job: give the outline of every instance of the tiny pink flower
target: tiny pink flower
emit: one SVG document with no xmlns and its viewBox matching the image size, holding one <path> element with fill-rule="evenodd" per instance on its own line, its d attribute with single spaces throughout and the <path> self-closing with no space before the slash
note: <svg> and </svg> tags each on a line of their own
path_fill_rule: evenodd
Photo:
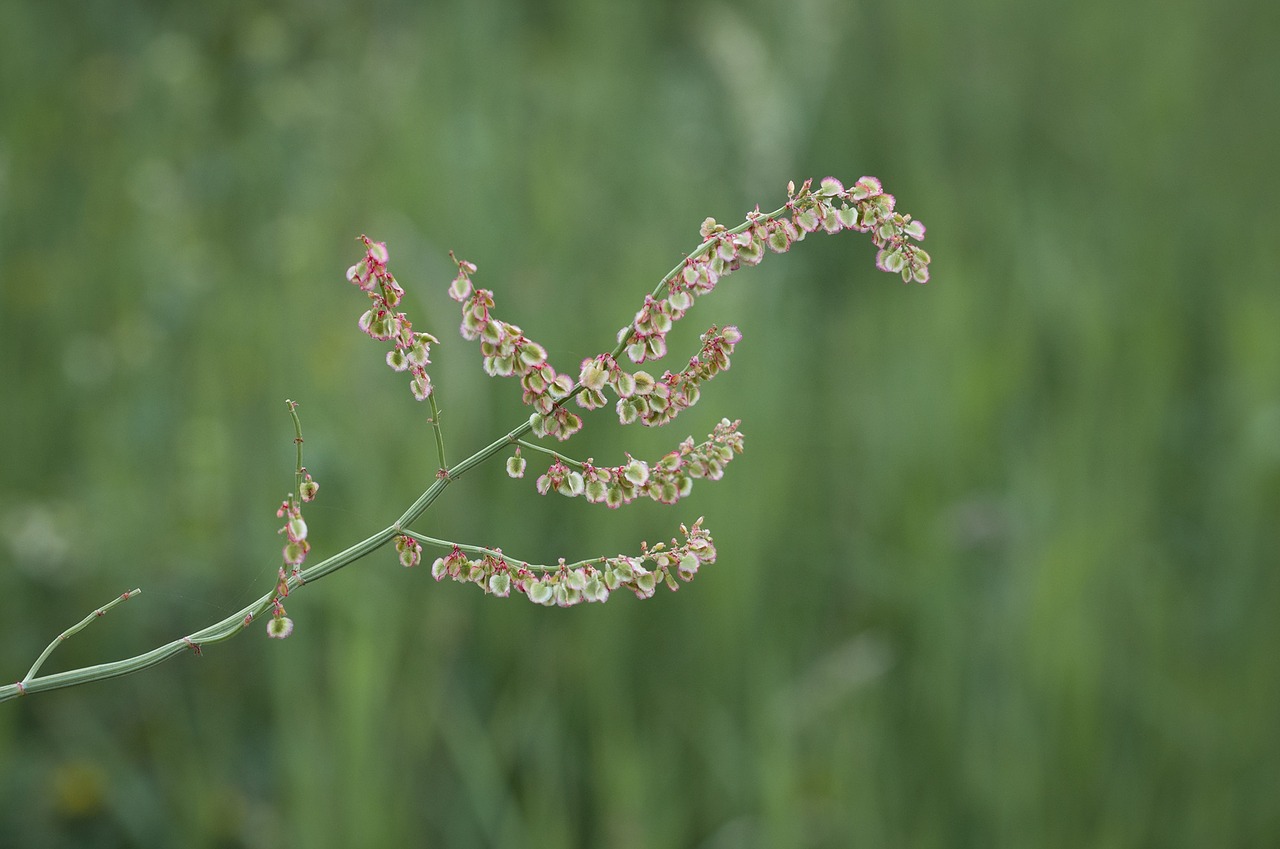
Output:
<svg viewBox="0 0 1280 849">
<path fill-rule="evenodd" d="M 826 197 L 831 197 L 840 195 L 844 193 L 844 187 L 840 180 L 830 176 L 823 179 L 820 184 L 819 194 Z"/>
<path fill-rule="evenodd" d="M 267 621 L 267 633 L 270 638 L 279 639 L 284 639 L 291 635 L 294 629 L 294 625 L 293 620 L 286 616 L 275 616 Z"/>
<path fill-rule="evenodd" d="M 506 461 L 506 470 L 508 475 L 512 478 L 523 478 L 527 464 L 527 460 L 521 456 L 517 447 L 515 454 Z"/>
<path fill-rule="evenodd" d="M 286 533 L 290 541 L 298 542 L 307 539 L 308 528 L 305 521 L 299 513 L 290 518 L 285 527 Z"/>
<path fill-rule="evenodd" d="M 308 472 L 300 488 L 300 496 L 303 502 L 310 502 L 314 500 L 318 492 L 319 485 Z"/>
<path fill-rule="evenodd" d="M 396 549 L 401 565 L 407 568 L 415 566 L 421 561 L 421 544 L 411 537 L 401 535 L 396 538 Z"/>
<path fill-rule="evenodd" d="M 544 605 L 553 603 L 553 597 L 554 591 L 550 584 L 544 580 L 535 580 L 528 588 L 526 593 L 529 599 L 534 603 Z"/>
<path fill-rule="evenodd" d="M 609 371 L 601 361 L 603 357 L 596 357 L 583 360 L 580 373 L 579 382 L 589 390 L 600 390 L 606 385 L 609 378 Z"/>
</svg>

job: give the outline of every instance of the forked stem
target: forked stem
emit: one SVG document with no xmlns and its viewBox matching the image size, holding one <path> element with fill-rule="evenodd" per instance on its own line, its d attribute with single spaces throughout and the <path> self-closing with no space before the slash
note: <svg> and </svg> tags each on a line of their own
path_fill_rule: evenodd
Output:
<svg viewBox="0 0 1280 849">
<path fill-rule="evenodd" d="M 19 685 L 24 691 L 43 664 L 57 647 L 65 640 L 82 630 L 95 620 L 104 615 L 115 606 L 142 592 L 139 587 L 122 594 L 91 613 L 78 623 L 64 631 L 48 645 L 36 660 Z"/>
</svg>

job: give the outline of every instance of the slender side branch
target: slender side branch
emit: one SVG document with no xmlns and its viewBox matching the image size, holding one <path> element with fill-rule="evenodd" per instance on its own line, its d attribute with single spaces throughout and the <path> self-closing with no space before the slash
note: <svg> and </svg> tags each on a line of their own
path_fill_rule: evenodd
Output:
<svg viewBox="0 0 1280 849">
<path fill-rule="evenodd" d="M 440 471 L 447 470 L 447 463 L 443 439 L 443 434 L 440 419 L 440 412 L 437 404 L 435 392 L 433 392 L 427 397 L 431 408 L 431 416 L 430 421 L 434 434 Z"/>
<path fill-rule="evenodd" d="M 679 588 L 678 578 L 689 582 L 702 566 L 716 561 L 716 548 L 700 517 L 692 526 L 680 525 L 682 539 L 642 547 L 640 555 L 591 558 L 570 564 L 562 559 L 554 566 L 538 565 L 504 555 L 500 550 L 455 543 L 407 531 L 396 544 L 402 551 L 402 562 L 406 567 L 418 562 L 418 550 L 423 543 L 451 549 L 449 554 L 434 561 L 431 571 L 437 581 L 448 577 L 460 582 L 477 584 L 493 596 L 506 597 L 514 593 L 523 594 L 536 604 L 568 607 L 583 602 L 604 602 L 616 588 L 628 589 L 641 598 L 652 598 L 659 583 L 664 583 L 673 591 Z M 480 556 L 474 559 L 467 556 L 467 551 Z"/>
<path fill-rule="evenodd" d="M 296 459 L 295 484 L 295 492 L 301 499 L 302 487 L 305 471 L 303 464 L 303 440 L 300 417 L 297 412 L 298 403 L 287 399 L 286 404 L 294 425 L 295 431 Z"/>
<path fill-rule="evenodd" d="M 105 614 L 111 609 L 122 602 L 128 600 L 141 592 L 140 587 L 122 594 L 93 612 L 78 623 L 62 633 L 45 648 L 22 680 L 22 686 L 24 690 L 34 677 L 39 669 L 57 647 L 64 641 L 86 627 L 92 622 Z"/>
<path fill-rule="evenodd" d="M 608 559 L 604 555 L 571 563 L 562 563 L 554 565 L 537 564 L 505 554 L 499 549 L 453 542 L 412 531 L 407 531 L 403 534 L 423 544 L 451 550 L 456 548 L 460 551 L 504 560 L 510 567 L 527 569 L 531 571 L 552 571 L 562 568 L 571 569 L 602 564 Z"/>
<path fill-rule="evenodd" d="M 524 439 L 517 439 L 516 444 L 526 449 L 552 457 L 555 460 L 563 462 L 573 466 L 579 469 L 583 468 L 583 463 L 573 459 L 561 452 Z"/>
</svg>

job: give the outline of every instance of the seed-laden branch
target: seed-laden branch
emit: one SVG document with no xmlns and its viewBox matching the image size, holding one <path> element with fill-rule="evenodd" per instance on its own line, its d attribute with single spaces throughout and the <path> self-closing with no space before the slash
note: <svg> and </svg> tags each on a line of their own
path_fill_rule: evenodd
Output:
<svg viewBox="0 0 1280 849">
<path fill-rule="evenodd" d="M 409 529 L 453 481 L 495 455 L 514 450 L 505 463 L 510 477 L 522 478 L 528 462 L 520 450 L 551 456 L 549 468 L 536 479 L 535 488 L 617 508 L 643 497 L 671 505 L 688 494 L 697 480 L 717 480 L 745 444 L 738 421 L 722 420 L 707 440 L 697 444 L 690 436 L 653 464 L 626 455 L 626 462 L 611 467 L 578 460 L 526 438 L 569 440 L 584 424 L 569 402 L 589 411 L 612 402 L 621 425 L 665 426 L 702 398 L 702 385 L 730 367 L 730 356 L 743 337 L 737 326 L 712 327 L 701 336 L 701 347 L 678 371 L 627 370 L 622 361 L 640 364 L 667 356 L 666 334 L 695 304 L 738 268 L 758 264 L 768 252 L 784 253 L 810 233 L 853 231 L 868 233 L 877 248 L 876 266 L 909 282 L 928 282 L 930 257 L 919 245 L 926 231 L 920 222 L 895 210 L 896 202 L 874 177 L 863 177 L 848 188 L 833 177 L 789 187 L 786 204 L 767 214 L 754 209 L 741 224 L 728 229 L 709 217 L 701 226 L 702 242 L 660 280 L 608 352 L 582 360 L 575 377 L 550 365 L 546 348 L 527 338 L 518 326 L 493 316 L 494 292 L 474 286 L 475 263 L 453 257 L 458 270 L 447 291 L 462 307 L 461 336 L 479 343 L 486 374 L 517 379 L 531 416 L 453 466 L 447 465 L 440 412 L 427 368 L 434 335 L 416 329 L 400 307 L 404 291 L 389 270 L 387 245 L 360 237 L 366 253 L 346 274 L 371 300 L 358 325 L 371 338 L 392 344 L 385 360 L 393 370 L 409 373 L 411 395 L 430 404 L 430 423 L 440 466 L 434 480 L 394 523 L 315 565 L 302 568 L 311 546 L 302 508 L 317 496 L 319 486 L 303 465 L 303 433 L 295 401 L 286 402 L 295 427 L 297 454 L 294 487 L 277 510 L 284 542 L 276 584 L 270 592 L 223 620 L 134 657 L 69 671 L 37 675 L 56 647 L 140 589 L 125 592 L 62 633 L 42 652 L 23 679 L 0 687 L 0 701 L 133 673 L 183 653 L 201 654 L 206 647 L 232 638 L 269 613 L 267 635 L 285 639 L 295 630 L 283 604 L 291 593 L 393 542 L 400 562 L 408 568 L 420 564 L 424 545 L 448 550 L 431 565 L 432 576 L 475 584 L 497 598 L 521 593 L 536 604 L 565 607 L 608 599 L 613 590 L 628 589 L 640 598 L 651 598 L 661 582 L 674 591 L 717 558 L 715 544 L 701 520 L 680 527 L 681 538 L 651 545 L 641 542 L 639 554 L 596 557 L 541 566 L 492 548 L 430 537 Z"/>
</svg>

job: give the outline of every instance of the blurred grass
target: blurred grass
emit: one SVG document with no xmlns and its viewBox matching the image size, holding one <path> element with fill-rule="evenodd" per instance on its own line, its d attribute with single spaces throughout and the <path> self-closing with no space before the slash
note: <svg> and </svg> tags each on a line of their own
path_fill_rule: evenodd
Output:
<svg viewBox="0 0 1280 849">
<path fill-rule="evenodd" d="M 252 636 L 135 676 L 9 704 L 0 711 L 0 822 L 13 845 L 875 846 L 1272 846 L 1280 839 L 1276 552 L 1280 480 L 1280 347 L 1275 204 L 1276 9 L 1262 4 L 1015 4 L 517 3 L 477 0 L 463 4 L 24 5 L 8 12 L 0 44 L 0 430 L 0 665 L 16 679 L 53 635 L 126 587 L 145 593 L 58 651 L 52 669 L 129 655 L 220 618 L 271 587 L 276 503 L 292 480 L 292 434 L 282 399 L 298 398 L 321 498 L 308 514 L 320 558 L 382 526 L 421 490 L 435 460 L 421 412 L 354 325 L 360 298 L 341 280 L 361 231 L 387 240 L 417 324 L 442 336 L 435 371 L 455 459 L 522 417 L 509 386 L 482 380 L 474 350 L 454 337 L 448 249 L 477 262 L 501 309 L 568 366 L 606 346 L 658 276 L 696 243 L 698 222 L 777 204 L 788 178 L 876 174 L 928 226 L 935 281 L 908 289 L 872 269 L 872 247 L 855 236 L 815 240 L 730 280 L 688 320 L 740 324 L 746 337 L 733 366 L 667 434 L 620 433 L 596 416 L 587 435 L 597 457 L 650 454 L 726 415 L 743 417 L 749 452 L 680 508 L 610 511 L 540 498 L 487 466 L 453 486 L 421 529 L 542 559 L 629 550 L 705 513 L 722 561 L 677 595 L 559 612 L 488 599 L 376 556 L 290 599 L 299 632 L 281 645 Z"/>
</svg>

